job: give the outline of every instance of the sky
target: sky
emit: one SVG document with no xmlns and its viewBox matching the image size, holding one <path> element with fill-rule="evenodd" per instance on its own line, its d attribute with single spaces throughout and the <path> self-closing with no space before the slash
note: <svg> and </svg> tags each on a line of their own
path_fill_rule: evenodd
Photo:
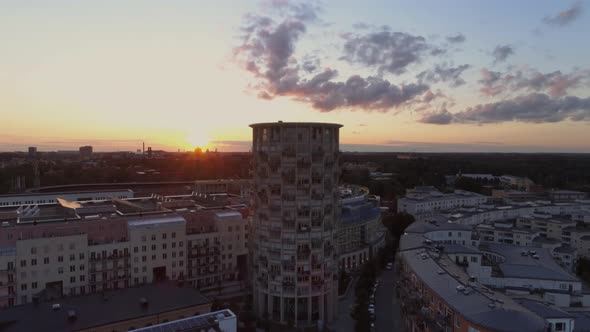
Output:
<svg viewBox="0 0 590 332">
<path fill-rule="evenodd" d="M 92 145 L 96 151 L 134 151 L 144 142 L 155 149 L 192 150 L 197 146 L 224 151 L 248 151 L 251 145 L 251 123 L 285 121 L 341 122 L 341 146 L 344 151 L 475 152 L 590 152 L 590 43 L 586 42 L 590 26 L 590 1 L 472 1 L 312 0 L 214 1 L 108 1 L 0 1 L 0 151 L 24 150 L 29 146 L 37 146 L 40 151 L 74 150 L 83 145 Z"/>
</svg>

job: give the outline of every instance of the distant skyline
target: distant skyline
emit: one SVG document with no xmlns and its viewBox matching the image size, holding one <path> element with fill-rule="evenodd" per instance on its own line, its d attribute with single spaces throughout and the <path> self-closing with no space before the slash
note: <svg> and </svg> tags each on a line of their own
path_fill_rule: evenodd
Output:
<svg viewBox="0 0 590 332">
<path fill-rule="evenodd" d="M 92 145 L 95 151 L 136 151 L 144 141 L 154 149 L 191 150 L 197 146 L 224 151 L 249 151 L 252 122 L 309 121 L 342 123 L 341 146 L 344 151 L 465 152 L 590 152 L 590 44 L 585 41 L 590 27 L 590 1 L 457 1 L 452 3 L 437 1 L 300 1 L 278 0 L 250 1 L 124 1 L 76 2 L 59 1 L 4 1 L 0 7 L 0 112 L 3 124 L 0 134 L 0 151 L 24 151 L 31 145 L 41 150 L 77 150 L 79 146 Z"/>
</svg>

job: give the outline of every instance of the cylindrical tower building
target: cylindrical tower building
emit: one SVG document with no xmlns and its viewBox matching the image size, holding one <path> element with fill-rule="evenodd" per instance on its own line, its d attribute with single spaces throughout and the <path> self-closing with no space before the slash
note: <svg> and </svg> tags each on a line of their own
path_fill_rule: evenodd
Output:
<svg viewBox="0 0 590 332">
<path fill-rule="evenodd" d="M 254 208 L 252 249 L 254 301 L 255 309 L 259 317 L 287 325 L 302 326 L 332 321 L 336 317 L 338 289 L 338 268 L 336 232 L 340 214 L 339 199 L 339 124 L 315 123 L 278 123 L 253 124 L 253 197 L 252 201 Z"/>
</svg>

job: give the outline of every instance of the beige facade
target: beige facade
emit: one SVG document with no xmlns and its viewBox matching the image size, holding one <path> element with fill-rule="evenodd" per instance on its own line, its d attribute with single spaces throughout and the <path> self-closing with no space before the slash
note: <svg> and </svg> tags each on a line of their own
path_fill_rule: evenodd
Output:
<svg viewBox="0 0 590 332">
<path fill-rule="evenodd" d="M 78 295 L 131 287 L 164 280 L 176 280 L 187 281 L 201 290 L 236 284 L 243 288 L 241 279 L 245 277 L 247 246 L 247 223 L 240 212 L 221 210 L 191 224 L 207 224 L 211 226 L 203 229 L 187 225 L 187 218 L 198 214 L 170 214 L 130 219 L 126 224 L 125 235 L 118 240 L 90 241 L 87 234 L 75 234 L 64 236 L 45 237 L 17 240 L 15 247 L 1 249 L 0 254 L 0 308 L 31 302 L 34 296 L 57 298 L 63 295 Z M 207 255 L 198 255 L 207 249 Z M 106 229 L 109 221 L 104 221 Z M 242 267 L 238 269 L 240 259 Z"/>
</svg>

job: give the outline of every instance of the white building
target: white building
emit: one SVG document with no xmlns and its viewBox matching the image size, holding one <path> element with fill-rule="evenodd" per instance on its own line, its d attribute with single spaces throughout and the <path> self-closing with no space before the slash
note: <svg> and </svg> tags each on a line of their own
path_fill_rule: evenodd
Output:
<svg viewBox="0 0 590 332">
<path fill-rule="evenodd" d="M 421 214 L 437 211 L 453 209 L 459 207 L 472 207 L 481 205 L 487 203 L 487 197 L 476 193 L 460 190 L 456 190 L 451 194 L 446 194 L 442 193 L 433 187 L 418 187 L 407 190 L 405 197 L 398 199 L 398 212 L 404 212 L 415 216 Z"/>
</svg>

